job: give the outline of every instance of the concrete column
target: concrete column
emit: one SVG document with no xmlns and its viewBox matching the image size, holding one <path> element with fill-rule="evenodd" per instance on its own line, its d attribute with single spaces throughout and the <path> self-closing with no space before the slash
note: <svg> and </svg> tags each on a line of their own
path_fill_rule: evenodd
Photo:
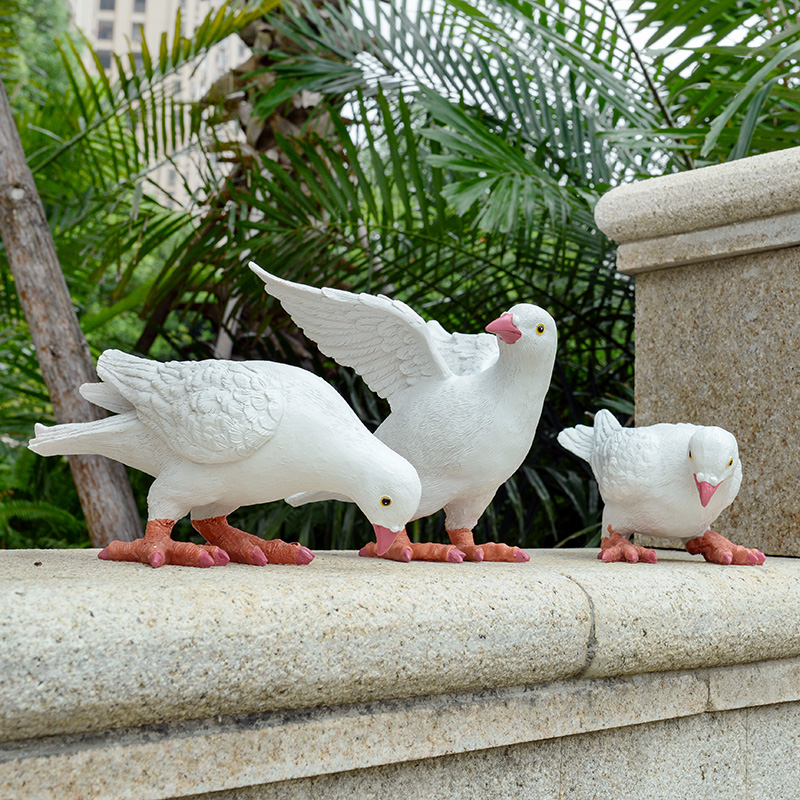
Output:
<svg viewBox="0 0 800 800">
<path fill-rule="evenodd" d="M 622 273 L 636 276 L 636 425 L 682 421 L 723 426 L 737 435 L 744 469 L 744 481 L 738 498 L 714 526 L 731 539 L 774 555 L 800 556 L 800 395 L 798 362 L 800 347 L 800 147 L 688 172 L 665 176 L 614 189 L 602 198 L 595 211 L 598 227 L 619 244 L 617 266 Z"/>
</svg>

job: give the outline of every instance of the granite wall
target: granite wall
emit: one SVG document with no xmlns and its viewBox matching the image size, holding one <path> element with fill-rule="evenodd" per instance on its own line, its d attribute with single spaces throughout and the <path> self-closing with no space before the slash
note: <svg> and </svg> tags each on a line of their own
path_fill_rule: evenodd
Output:
<svg viewBox="0 0 800 800">
<path fill-rule="evenodd" d="M 636 425 L 682 421 L 723 426 L 737 435 L 745 476 L 737 501 L 719 518 L 714 527 L 733 541 L 771 554 L 800 556 L 800 380 L 798 348 L 800 328 L 800 147 L 722 165 L 648 180 L 611 190 L 599 203 L 595 214 L 600 228 L 619 243 L 618 270 L 636 277 Z M 642 540 L 663 547 L 663 540 Z"/>
</svg>

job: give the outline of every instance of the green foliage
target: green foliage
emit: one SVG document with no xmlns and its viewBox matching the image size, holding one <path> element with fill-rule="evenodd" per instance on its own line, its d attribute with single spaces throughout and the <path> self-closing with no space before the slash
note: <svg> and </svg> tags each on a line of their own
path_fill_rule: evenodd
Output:
<svg viewBox="0 0 800 800">
<path fill-rule="evenodd" d="M 28 111 L 33 109 L 49 95 L 62 95 L 68 90 L 68 79 L 61 69 L 61 60 L 54 44 L 57 39 L 66 40 L 71 36 L 69 29 L 69 8 L 65 0 L 5 0 L 0 6 L 0 75 L 5 85 L 12 107 Z"/>
<path fill-rule="evenodd" d="M 663 87 L 679 130 L 674 133 L 681 138 L 698 166 L 786 148 L 797 145 L 800 115 L 798 69 L 800 13 L 796 4 L 756 0 L 710 3 L 688 2 L 676 10 L 674 3 L 663 0 L 635 0 L 630 11 L 639 14 L 638 29 L 650 33 L 645 46 L 653 49 L 653 70 Z"/>
<path fill-rule="evenodd" d="M 600 499 L 587 467 L 556 445 L 555 434 L 603 406 L 631 418 L 633 374 L 633 283 L 614 272 L 614 246 L 594 227 L 593 205 L 608 188 L 625 181 L 792 146 L 798 137 L 797 12 L 779 3 L 734 0 L 712 3 L 637 0 L 620 16 L 612 3 L 599 0 L 546 3 L 523 0 L 423 0 L 409 11 L 400 2 L 293 3 L 268 18 L 287 48 L 262 54 L 259 68 L 242 79 L 251 118 L 263 118 L 275 135 L 269 154 L 234 140 L 221 128 L 233 98 L 206 112 L 184 106 L 168 90 L 175 71 L 276 4 L 224 4 L 189 38 L 143 44 L 143 65 L 118 57 L 119 81 L 89 78 L 68 40 L 58 50 L 69 88 L 39 107 L 20 107 L 18 121 L 84 330 L 95 353 L 109 346 L 138 347 L 156 356 L 209 357 L 221 330 L 232 336 L 235 356 L 272 358 L 308 367 L 331 380 L 373 429 L 389 410 L 350 372 L 328 361 L 300 335 L 244 264 L 250 257 L 270 270 L 301 282 L 390 294 L 453 331 L 479 332 L 487 320 L 517 301 L 536 302 L 551 311 L 559 324 L 559 351 L 553 380 L 533 449 L 525 464 L 499 491 L 476 536 L 530 546 L 597 542 Z M 11 433 L 23 435 L 33 419 L 47 418 L 47 402 L 0 249 L 0 407 Z M 370 534 L 355 507 L 330 503 L 295 510 L 284 504 L 240 511 L 237 523 L 262 535 L 295 538 L 312 547 L 353 548 Z M 209 166 L 218 158 L 236 165 L 228 180 L 209 177 L 185 209 L 168 210 L 152 181 L 152 165 L 188 148 Z M 281 114 L 304 92 L 321 96 L 305 125 L 290 125 Z M 435 538 L 441 534 L 441 515 L 411 525 L 412 538 Z M 63 508 L 47 486 L 42 501 Z"/>
<path fill-rule="evenodd" d="M 55 53 L 66 82 L 44 82 L 38 103 L 14 103 L 15 120 L 53 234 L 58 254 L 85 335 L 95 356 L 110 346 L 133 350 L 147 323 L 140 312 L 156 281 L 162 264 L 192 229 L 192 209 L 169 210 L 165 205 L 165 194 L 150 180 L 157 163 L 171 163 L 167 151 L 197 147 L 200 119 L 190 125 L 190 107 L 176 101 L 167 90 L 174 72 L 202 57 L 214 45 L 276 5 L 273 0 L 242 9 L 239 3 L 229 3 L 210 13 L 191 39 L 180 37 L 168 51 L 163 37 L 159 50 L 150 51 L 138 71 L 130 59 L 118 59 L 119 79 L 112 84 L 105 74 L 91 78 L 78 57 L 78 48 L 70 38 L 47 43 L 48 52 Z M 5 247 L 0 248 L 0 432 L 26 442 L 35 421 L 53 423 L 47 394 L 7 262 Z M 2 502 L 3 524 L 14 531 L 32 531 L 32 513 L 56 521 L 51 509 L 65 505 L 80 520 L 80 511 L 65 459 L 38 459 L 42 470 L 66 476 L 66 480 L 40 480 L 41 493 L 20 496 L 20 487 L 11 487 L 15 497 Z M 162 329 L 154 354 L 174 358 L 192 334 L 175 316 Z M 27 41 L 19 24 L 20 16 L 5 18 L 5 32 L 17 48 Z M 2 460 L 11 459 L 16 450 L 5 450 Z M 80 541 L 88 540 L 84 525 Z"/>
<path fill-rule="evenodd" d="M 37 547 L 41 548 L 89 546 L 89 539 L 80 515 L 80 507 L 72 487 L 71 475 L 64 461 L 58 461 L 56 468 L 45 467 L 40 459 L 13 439 L 3 436 L 0 440 L 0 548 Z"/>
</svg>

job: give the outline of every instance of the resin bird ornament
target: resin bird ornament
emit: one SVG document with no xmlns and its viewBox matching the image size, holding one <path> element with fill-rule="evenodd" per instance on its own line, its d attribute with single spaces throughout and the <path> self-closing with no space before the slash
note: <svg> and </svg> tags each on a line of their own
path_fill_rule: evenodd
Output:
<svg viewBox="0 0 800 800">
<path fill-rule="evenodd" d="M 273 563 L 308 564 L 314 557 L 308 548 L 276 540 L 267 541 L 232 527 L 226 517 L 241 506 L 272 501 L 303 491 L 324 491 L 355 502 L 374 526 L 379 548 L 383 553 L 417 510 L 421 493 L 420 480 L 411 464 L 369 433 L 340 395 L 322 379 L 297 367 L 262 361 L 237 362 L 217 360 L 158 363 L 109 349 L 100 356 L 96 369 L 103 382 L 82 385 L 81 392 L 86 399 L 116 414 L 98 421 L 37 427 L 28 447 L 39 455 L 101 454 L 156 477 L 148 493 L 148 519 L 144 537 L 133 542 L 112 541 L 100 554 L 101 559 L 206 567 L 226 564 L 229 560 L 258 566 Z M 191 524 L 210 544 L 179 543 L 170 539 L 174 522 L 191 512 Z"/>
<path fill-rule="evenodd" d="M 553 369 L 557 340 L 556 323 L 546 311 L 530 303 L 516 305 L 486 326 L 487 333 L 472 335 L 447 333 L 436 321 L 426 322 L 406 304 L 381 296 L 309 287 L 274 277 L 251 262 L 249 267 L 265 282 L 267 292 L 275 297 L 321 351 L 343 365 L 352 367 L 375 393 L 388 400 L 392 411 L 374 435 L 413 464 L 422 481 L 422 496 L 413 520 L 444 510 L 450 545 L 412 543 L 403 532 L 384 556 L 401 562 L 417 559 L 459 562 L 463 560 L 528 561 L 530 557 L 519 548 L 497 543 L 474 545 L 473 529 L 497 490 L 518 468 L 530 450 Z M 287 500 L 297 504 L 320 498 L 315 495 L 302 495 Z M 360 552 L 363 556 L 381 555 L 372 542 Z"/>
<path fill-rule="evenodd" d="M 602 539 L 599 557 L 604 561 L 657 562 L 654 550 L 631 544 L 629 538 L 633 533 L 682 541 L 690 554 L 702 554 L 707 561 L 722 564 L 756 565 L 765 563 L 765 555 L 759 551 L 735 545 L 709 527 L 719 515 L 736 497 L 743 477 L 736 438 L 720 427 L 665 423 L 636 428 L 623 428 L 609 411 L 601 410 L 596 414 L 593 427 L 581 425 L 561 431 L 558 437 L 560 445 L 591 464 L 604 504 L 602 528 L 607 534 Z"/>
</svg>

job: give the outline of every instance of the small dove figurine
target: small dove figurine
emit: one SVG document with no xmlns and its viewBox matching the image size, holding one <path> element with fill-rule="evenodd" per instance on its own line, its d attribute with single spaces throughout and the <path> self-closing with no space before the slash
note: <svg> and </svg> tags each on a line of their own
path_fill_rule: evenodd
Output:
<svg viewBox="0 0 800 800">
<path fill-rule="evenodd" d="M 592 427 L 581 425 L 561 431 L 558 438 L 560 445 L 591 464 L 604 503 L 602 527 L 607 534 L 602 538 L 599 558 L 606 562 L 619 561 L 656 563 L 655 551 L 628 542 L 632 533 L 682 541 L 690 554 L 702 554 L 707 561 L 720 564 L 761 565 L 766 556 L 758 550 L 735 545 L 709 527 L 736 496 L 743 478 L 736 437 L 720 427 L 665 423 L 637 428 L 624 428 L 608 410 L 599 410 Z"/>
<path fill-rule="evenodd" d="M 30 449 L 42 455 L 101 454 L 156 477 L 148 493 L 148 519 L 144 537 L 132 542 L 112 541 L 99 555 L 100 559 L 206 567 L 236 562 L 261 566 L 270 563 L 308 564 L 314 557 L 308 548 L 276 540 L 267 541 L 229 526 L 227 516 L 241 506 L 278 500 L 301 491 L 324 491 L 356 503 L 374 526 L 380 552 L 386 551 L 418 507 L 422 487 L 413 467 L 368 431 L 340 395 L 327 382 L 303 369 L 266 361 L 235 362 L 218 360 L 158 363 L 109 349 L 100 356 L 96 369 L 103 382 L 82 385 L 83 397 L 116 414 L 102 420 L 45 427 L 37 423 Z M 210 543 L 203 546 L 171 540 L 173 524 L 191 511 L 192 526 Z"/>
<path fill-rule="evenodd" d="M 250 268 L 264 281 L 267 292 L 277 298 L 292 318 L 326 355 L 355 370 L 375 393 L 389 401 L 391 412 L 374 434 L 415 466 L 422 484 L 422 500 L 412 519 L 424 517 L 443 509 L 450 545 L 411 542 L 403 532 L 384 557 L 396 560 L 487 561 L 527 562 L 530 557 L 519 548 L 499 543 L 474 544 L 473 529 L 498 489 L 518 468 L 530 450 L 553 370 L 557 339 L 556 324 L 548 312 L 532 304 L 517 304 L 485 326 L 487 333 L 473 334 L 449 333 L 436 321 L 427 322 L 404 303 L 383 296 L 306 286 L 273 276 L 250 261 Z M 360 553 L 365 556 L 381 555 L 371 542 Z M 294 504 L 322 498 L 312 495 L 287 499 Z"/>
</svg>

